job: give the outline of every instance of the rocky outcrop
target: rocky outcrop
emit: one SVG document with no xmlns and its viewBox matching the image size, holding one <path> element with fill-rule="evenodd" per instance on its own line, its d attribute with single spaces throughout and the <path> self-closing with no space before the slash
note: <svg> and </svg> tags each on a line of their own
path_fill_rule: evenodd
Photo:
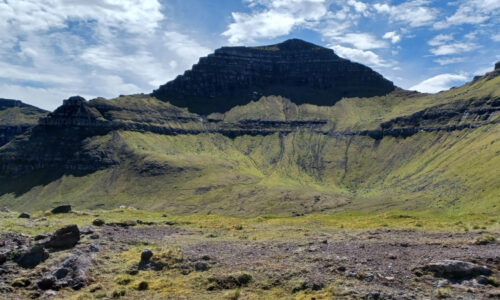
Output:
<svg viewBox="0 0 500 300">
<path fill-rule="evenodd" d="M 441 261 L 432 262 L 424 266 L 423 270 L 433 273 L 436 277 L 442 277 L 455 280 L 468 279 L 481 275 L 491 275 L 492 271 L 485 266 L 481 266 L 473 263 L 457 260 L 445 260 Z"/>
<path fill-rule="evenodd" d="M 50 238 L 47 242 L 43 243 L 44 247 L 55 250 L 61 250 L 68 249 L 73 247 L 77 244 L 80 239 L 80 232 L 77 225 L 68 225 L 68 226 L 58 229 Z"/>
<path fill-rule="evenodd" d="M 56 214 L 67 213 L 71 212 L 72 209 L 71 205 L 67 204 L 69 205 L 61 205 L 54 208 L 51 211 L 52 214 Z"/>
<path fill-rule="evenodd" d="M 202 58 L 193 68 L 153 92 L 155 97 L 181 107 L 187 107 L 190 111 L 202 114 L 227 111 L 237 105 L 243 105 L 267 95 L 281 95 L 298 104 L 305 103 L 320 105 L 332 105 L 343 97 L 368 97 L 384 95 L 396 89 L 393 84 L 368 67 L 341 58 L 335 54 L 333 50 L 295 39 L 275 45 L 260 47 L 222 47 L 207 57 Z"/>
<path fill-rule="evenodd" d="M 30 129 L 33 125 L 22 125 L 8 126 L 4 126 L 0 125 L 0 147 L 6 144 L 17 136 L 24 133 L 25 132 Z"/>
<path fill-rule="evenodd" d="M 422 127 L 454 125 L 458 128 L 462 125 L 470 125 L 472 126 L 482 123 L 487 122 L 500 112 L 500 98 L 487 97 L 482 99 L 466 101 L 456 101 L 452 103 L 444 105 L 438 105 L 415 113 L 407 116 L 398 117 L 386 122 L 381 123 L 380 127 L 384 130 L 398 128 L 414 128 L 418 129 Z"/>
<path fill-rule="evenodd" d="M 18 265 L 24 268 L 33 268 L 39 264 L 47 259 L 48 259 L 49 255 L 45 250 L 43 246 L 39 245 L 35 245 L 30 249 L 22 253 L 15 261 Z"/>
</svg>

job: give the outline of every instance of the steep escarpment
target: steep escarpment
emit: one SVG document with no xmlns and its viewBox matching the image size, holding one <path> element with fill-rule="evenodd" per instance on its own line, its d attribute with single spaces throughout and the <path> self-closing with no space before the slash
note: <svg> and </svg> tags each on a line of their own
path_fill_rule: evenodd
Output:
<svg viewBox="0 0 500 300">
<path fill-rule="evenodd" d="M 47 114 L 48 112 L 33 106 L 28 105 L 18 100 L 4 99 L 0 99 L 0 147 L 12 140 L 15 137 L 25 132 L 30 128 L 37 124 L 39 118 Z"/>
<path fill-rule="evenodd" d="M 152 92 L 155 97 L 181 107 L 187 107 L 190 111 L 202 114 L 209 114 L 215 112 L 224 112 L 238 105 L 244 105 L 263 96 L 280 95 L 298 104 L 308 103 L 318 105 L 332 105 L 343 97 L 370 97 L 384 95 L 394 90 L 394 84 L 367 67 L 338 57 L 332 50 L 302 41 L 294 39 L 275 45 L 260 47 L 224 47 L 215 51 L 215 53 L 201 59 L 190 71 Z"/>
</svg>

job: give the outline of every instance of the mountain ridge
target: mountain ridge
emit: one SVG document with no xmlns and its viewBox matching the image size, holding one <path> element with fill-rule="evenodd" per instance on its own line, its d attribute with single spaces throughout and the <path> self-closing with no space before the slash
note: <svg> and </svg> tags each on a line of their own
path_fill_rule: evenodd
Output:
<svg viewBox="0 0 500 300">
<path fill-rule="evenodd" d="M 422 94 L 397 88 L 380 96 L 343 98 L 328 106 L 290 100 L 282 95 L 265 96 L 246 102 L 231 101 L 227 111 L 208 114 L 197 114 L 184 107 L 143 94 L 124 96 L 109 100 L 98 98 L 89 101 L 77 96 L 66 99 L 60 107 L 39 119 L 38 124 L 0 148 L 0 205 L 30 211 L 61 203 L 70 203 L 79 208 L 110 208 L 130 204 L 139 208 L 162 209 L 172 213 L 214 213 L 239 216 L 252 216 L 270 213 L 283 215 L 307 213 L 330 213 L 348 210 L 383 211 L 389 208 L 420 210 L 492 212 L 500 208 L 499 189 L 500 139 L 500 69 L 496 69 L 462 86 L 436 94 Z M 288 43 L 243 50 L 273 53 L 311 51 L 312 44 L 292 41 Z M 316 50 L 337 60 L 329 50 L 320 47 Z"/>
<path fill-rule="evenodd" d="M 193 68 L 152 92 L 152 96 L 181 107 L 187 107 L 190 111 L 204 115 L 216 112 L 225 112 L 237 105 L 244 105 L 263 96 L 278 95 L 285 97 L 297 104 L 309 103 L 319 105 L 332 105 L 343 97 L 371 97 L 387 94 L 396 88 L 392 83 L 368 67 L 339 57 L 332 50 L 297 39 L 292 39 L 279 44 L 257 47 L 222 47 L 206 57 L 201 58 Z"/>
<path fill-rule="evenodd" d="M 19 100 L 7 99 L 0 98 L 0 147 L 7 143 L 19 135 L 22 134 L 34 126 L 38 123 L 38 119 L 49 112 L 31 105 L 26 104 Z"/>
<path fill-rule="evenodd" d="M 122 96 L 111 100 L 99 98 L 88 101 L 80 97 L 71 97 L 59 108 L 40 120 L 38 126 L 0 149 L 0 204 L 27 210 L 41 209 L 49 203 L 69 202 L 77 207 L 90 208 L 100 207 L 111 208 L 120 204 L 138 203 L 176 213 L 215 213 L 231 215 L 279 214 L 340 211 L 350 209 L 383 210 L 386 205 L 403 209 L 464 209 L 474 204 L 476 210 L 495 210 L 498 172 L 494 167 L 498 149 L 499 113 L 500 79 L 495 70 L 463 86 L 437 94 L 422 94 L 401 90 L 373 98 L 345 98 L 331 106 L 298 105 L 283 97 L 271 96 L 232 109 L 224 114 L 198 115 L 147 95 Z M 458 154 L 457 160 L 445 170 L 441 165 Z M 466 167 L 471 159 L 476 161 L 476 168 Z M 483 193 L 481 201 L 471 199 Z M 485 184 L 477 186 L 478 179 Z"/>
</svg>

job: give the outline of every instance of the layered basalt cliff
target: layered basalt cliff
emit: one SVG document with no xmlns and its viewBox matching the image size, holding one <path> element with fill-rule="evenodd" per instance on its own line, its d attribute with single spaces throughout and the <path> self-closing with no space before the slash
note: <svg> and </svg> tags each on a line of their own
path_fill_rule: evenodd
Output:
<svg viewBox="0 0 500 300">
<path fill-rule="evenodd" d="M 395 89 L 394 84 L 366 66 L 338 57 L 333 50 L 325 48 L 299 40 L 295 39 L 275 45 L 260 47 L 224 47 L 217 50 L 212 54 L 203 58 L 190 70 L 152 92 L 155 97 L 181 107 L 186 107 L 193 112 L 203 114 L 227 111 L 236 105 L 243 105 L 267 95 L 280 95 L 298 104 L 307 103 L 319 105 L 332 105 L 343 97 L 368 97 L 384 95 Z"/>
<path fill-rule="evenodd" d="M 31 125 L 26 125 L 6 126 L 0 125 L 0 147 L 6 144 L 17 136 L 25 132 L 30 128 L 33 126 Z"/>
</svg>

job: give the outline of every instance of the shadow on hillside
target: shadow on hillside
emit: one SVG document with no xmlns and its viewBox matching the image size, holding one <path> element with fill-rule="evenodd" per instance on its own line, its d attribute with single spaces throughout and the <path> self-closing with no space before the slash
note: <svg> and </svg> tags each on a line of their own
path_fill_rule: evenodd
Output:
<svg viewBox="0 0 500 300">
<path fill-rule="evenodd" d="M 0 183 L 0 197 L 6 194 L 13 194 L 18 198 L 36 187 L 43 187 L 66 176 L 82 177 L 92 173 L 95 171 L 75 170 L 65 170 L 61 168 L 48 168 L 46 169 L 37 170 L 23 176 L 10 179 L 8 178 L 3 178 Z"/>
</svg>

